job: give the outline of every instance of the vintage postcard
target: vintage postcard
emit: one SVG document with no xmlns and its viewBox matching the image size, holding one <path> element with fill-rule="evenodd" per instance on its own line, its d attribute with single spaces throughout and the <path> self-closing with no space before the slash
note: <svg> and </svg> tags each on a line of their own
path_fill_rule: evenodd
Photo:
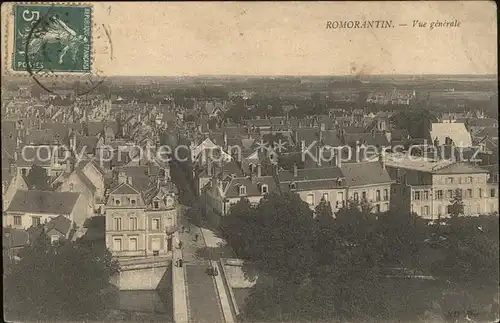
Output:
<svg viewBox="0 0 500 323">
<path fill-rule="evenodd" d="M 173 322 L 177 323 L 290 322 L 499 322 L 499 204 L 497 7 L 493 1 L 410 1 L 140 2 L 4 2 L 1 7 L 1 81 L 2 222 L 4 317 L 8 322 Z"/>
</svg>

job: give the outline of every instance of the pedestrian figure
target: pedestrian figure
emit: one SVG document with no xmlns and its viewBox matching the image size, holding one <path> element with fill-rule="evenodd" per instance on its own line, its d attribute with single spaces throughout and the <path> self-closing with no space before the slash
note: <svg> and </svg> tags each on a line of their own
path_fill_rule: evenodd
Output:
<svg viewBox="0 0 500 323">
<path fill-rule="evenodd" d="M 178 266 L 182 268 L 183 262 L 182 258 L 181 260 L 180 258 L 178 261 Z"/>
</svg>

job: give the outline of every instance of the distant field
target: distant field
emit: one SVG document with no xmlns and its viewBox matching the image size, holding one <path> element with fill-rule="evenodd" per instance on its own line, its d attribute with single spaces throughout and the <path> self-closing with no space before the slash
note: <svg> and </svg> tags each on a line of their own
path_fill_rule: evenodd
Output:
<svg viewBox="0 0 500 323">
<path fill-rule="evenodd" d="M 492 95 L 494 95 L 494 91 L 456 91 L 452 92 L 430 92 L 430 98 L 433 99 L 456 100 L 489 100 Z"/>
</svg>

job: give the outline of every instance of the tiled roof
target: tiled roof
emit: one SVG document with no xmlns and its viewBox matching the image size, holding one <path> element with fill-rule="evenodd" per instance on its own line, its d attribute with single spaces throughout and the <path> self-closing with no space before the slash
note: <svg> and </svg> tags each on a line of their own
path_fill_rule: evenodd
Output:
<svg viewBox="0 0 500 323">
<path fill-rule="evenodd" d="M 81 172 L 81 171 L 77 169 L 77 170 L 74 171 L 77 176 L 83 184 L 87 187 L 93 192 L 97 191 L 96 190 L 96 188 L 92 182 L 88 179 L 86 175 Z"/>
<path fill-rule="evenodd" d="M 77 140 L 77 144 L 79 148 L 81 148 L 85 147 L 86 150 L 84 151 L 87 153 L 92 153 L 95 148 L 96 150 L 98 139 L 96 136 L 80 136 Z"/>
<path fill-rule="evenodd" d="M 383 169 L 379 162 L 362 162 L 358 163 L 345 163 L 340 167 L 341 171 L 345 178 L 345 182 L 347 186 L 358 186 L 374 184 L 391 183 L 392 181 L 387 171 Z"/>
<path fill-rule="evenodd" d="M 494 127 L 495 125 L 498 126 L 498 120 L 491 118 L 483 118 L 481 119 L 468 119 L 458 120 L 455 122 L 461 122 L 466 123 L 470 126 L 477 127 Z"/>
<path fill-rule="evenodd" d="M 18 190 L 15 195 L 7 211 L 8 212 L 35 213 L 69 215 L 72 211 L 80 195 L 79 193 L 67 192 L 38 191 L 34 190 L 26 191 Z"/>
<path fill-rule="evenodd" d="M 59 232 L 64 235 L 66 235 L 69 231 L 71 229 L 72 221 L 70 220 L 66 217 L 62 215 L 52 219 L 45 225 L 46 231 L 47 232 L 53 229 L 57 230 Z"/>
<path fill-rule="evenodd" d="M 490 138 L 498 138 L 499 136 L 499 128 L 492 127 L 488 127 L 481 130 L 477 133 L 476 132 L 475 137 L 478 137 L 483 138 L 487 136 Z"/>
<path fill-rule="evenodd" d="M 233 178 L 225 190 L 225 196 L 229 198 L 236 197 L 240 196 L 239 191 L 239 187 L 243 185 L 246 187 L 246 196 L 261 196 L 260 185 L 268 185 L 268 192 L 273 192 L 276 188 L 276 184 L 274 178 L 270 176 L 266 176 L 264 177 L 260 177 L 253 180 L 248 177 L 239 177 Z"/>
<path fill-rule="evenodd" d="M 142 192 L 146 191 L 152 187 L 156 185 L 157 178 L 158 177 L 154 176 L 153 177 L 144 175 L 145 176 L 133 176 L 132 179 L 132 186 L 139 191 Z"/>
</svg>

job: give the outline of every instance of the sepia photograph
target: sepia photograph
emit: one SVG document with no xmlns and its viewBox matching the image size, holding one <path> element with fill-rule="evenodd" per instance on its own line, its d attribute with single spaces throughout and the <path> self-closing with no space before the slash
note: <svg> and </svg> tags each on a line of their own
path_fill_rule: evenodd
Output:
<svg viewBox="0 0 500 323">
<path fill-rule="evenodd" d="M 491 323 L 500 321 L 498 98 L 497 3 L 490 1 L 328 1 L 8 2 L 1 4 L 1 101 L 3 312 L 5 322 L 339 323 Z"/>
</svg>

